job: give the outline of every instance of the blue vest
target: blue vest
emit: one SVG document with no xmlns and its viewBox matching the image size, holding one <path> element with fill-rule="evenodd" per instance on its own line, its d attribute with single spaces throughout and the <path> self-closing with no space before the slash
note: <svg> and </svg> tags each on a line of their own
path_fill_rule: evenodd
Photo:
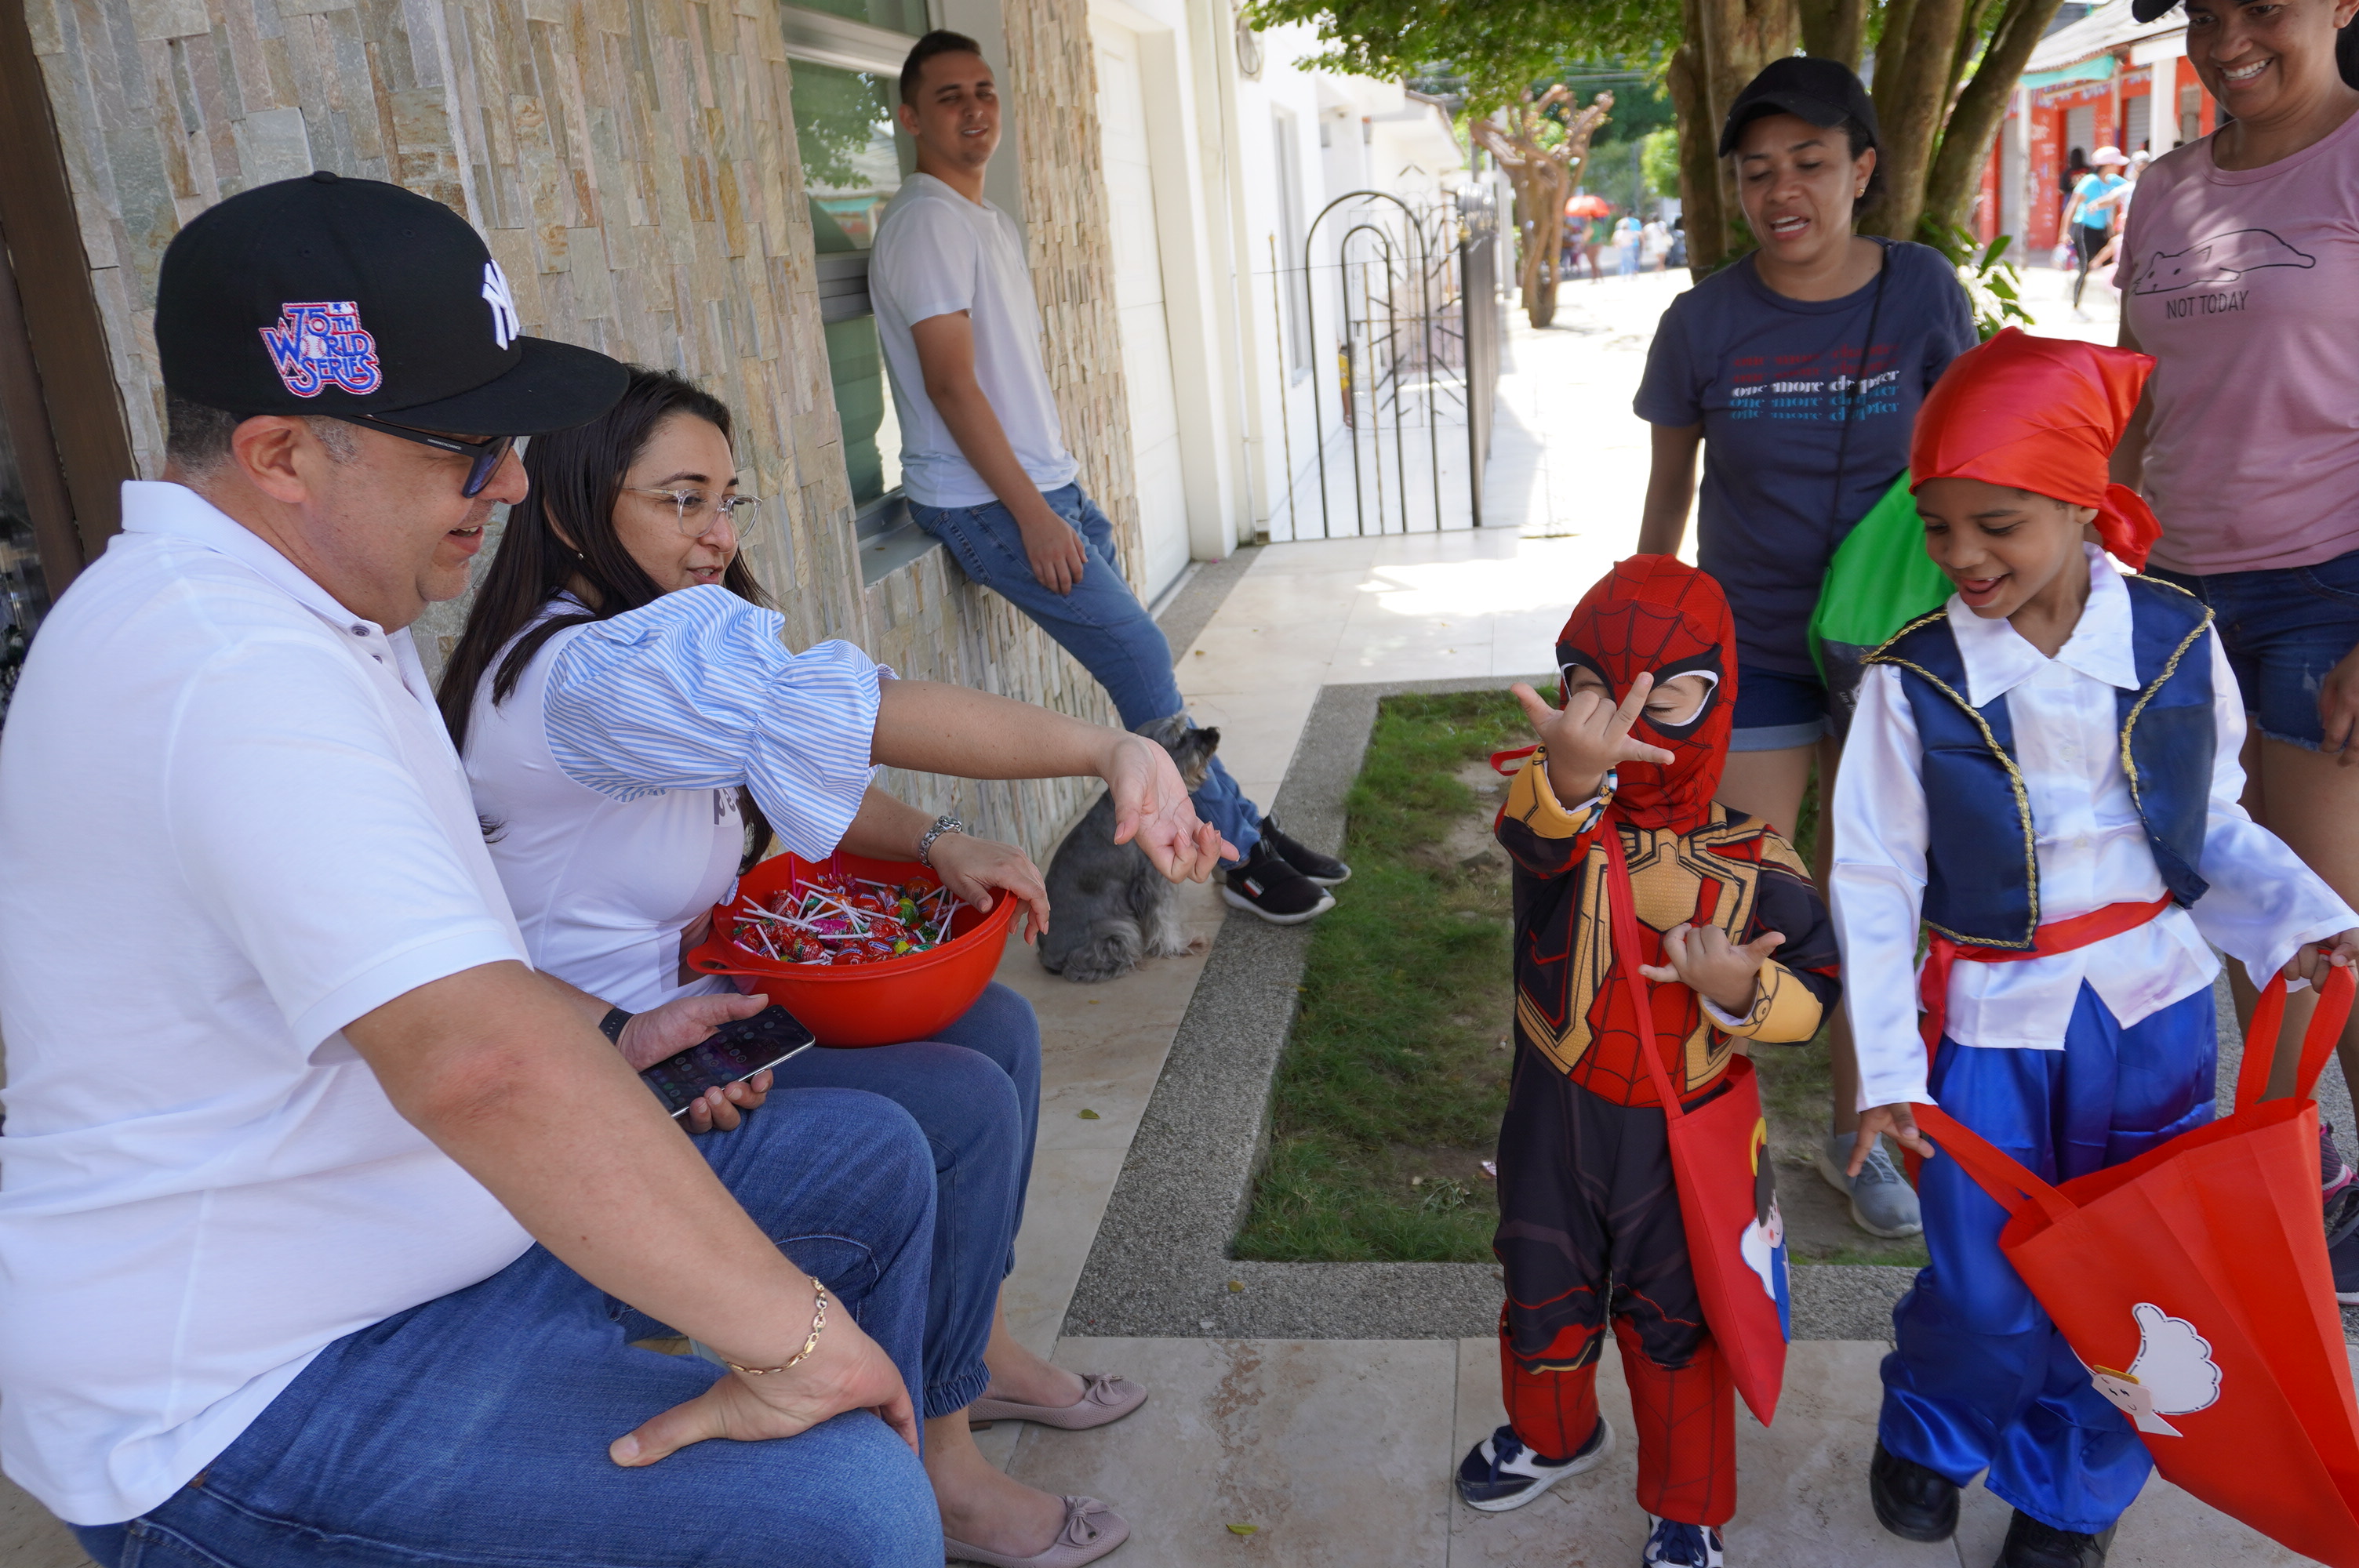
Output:
<svg viewBox="0 0 2359 1568">
<path fill-rule="evenodd" d="M 2015 757 L 2010 714 L 2004 696 L 1977 709 L 1970 705 L 1962 660 L 1944 611 L 1914 621 L 1864 660 L 1897 666 L 1923 749 L 1921 774 L 1930 827 L 1923 916 L 1926 925 L 1961 944 L 2028 949 L 2040 918 L 2035 838 L 2027 790 Z M 2215 749 L 2211 659 L 2200 645 L 2212 613 L 2190 595 L 2157 579 L 2125 579 L 2131 600 L 2136 691 L 2116 691 L 2121 758 L 2160 877 L 2176 903 L 2190 906 L 2209 886 L 2200 873 Z"/>
</svg>

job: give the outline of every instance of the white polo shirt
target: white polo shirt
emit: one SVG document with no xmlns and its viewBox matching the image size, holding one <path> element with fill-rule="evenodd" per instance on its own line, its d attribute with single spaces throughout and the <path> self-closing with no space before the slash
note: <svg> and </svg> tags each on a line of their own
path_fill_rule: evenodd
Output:
<svg viewBox="0 0 2359 1568">
<path fill-rule="evenodd" d="M 933 317 L 965 311 L 973 327 L 976 379 L 1027 476 L 1044 493 L 1071 483 L 1080 465 L 1062 445 L 1060 419 L 1041 354 L 1042 326 L 1020 233 L 1008 215 L 988 202 L 971 202 L 937 178 L 920 173 L 905 181 L 880 222 L 870 263 L 869 287 L 903 439 L 903 484 L 912 501 L 943 509 L 990 504 L 996 497 L 966 459 L 927 395 L 911 328 Z"/>
<path fill-rule="evenodd" d="M 466 782 L 406 631 L 391 633 L 353 615 L 259 538 L 180 485 L 126 483 L 124 532 L 62 597 L 37 638 L 0 740 L 0 1022 L 9 1073 L 0 1150 L 0 1465 L 69 1522 L 117 1523 L 154 1509 L 228 1446 L 324 1345 L 398 1312 L 483 1280 L 525 1253 L 531 1239 L 490 1195 L 399 1116 L 340 1031 L 348 1022 L 426 982 L 526 952 L 483 841 Z"/>
</svg>

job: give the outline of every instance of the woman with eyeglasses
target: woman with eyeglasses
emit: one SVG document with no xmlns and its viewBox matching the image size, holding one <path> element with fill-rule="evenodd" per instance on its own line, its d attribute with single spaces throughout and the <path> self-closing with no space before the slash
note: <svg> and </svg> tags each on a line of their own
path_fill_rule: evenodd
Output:
<svg viewBox="0 0 2359 1568">
<path fill-rule="evenodd" d="M 727 407 L 675 375 L 640 369 L 615 409 L 591 426 L 533 439 L 524 460 L 533 488 L 515 508 L 439 691 L 505 885 L 536 966 L 635 1011 L 728 982 L 683 968 L 684 953 L 705 936 L 710 912 L 773 839 L 808 860 L 835 851 L 929 862 L 955 894 L 981 906 L 1002 895 L 1025 901 L 1038 927 L 1049 915 L 1041 873 L 1020 849 L 967 835 L 872 786 L 872 762 L 979 778 L 1101 775 L 1166 874 L 1204 879 L 1224 849 L 1216 831 L 1198 822 L 1168 752 L 1138 738 L 965 688 L 895 678 L 842 641 L 792 653 L 739 550 L 760 504 L 738 491 Z M 978 1453 L 969 1419 L 1029 1419 L 1070 1429 L 1103 1425 L 1136 1409 L 1147 1390 L 1110 1375 L 1078 1377 L 1037 1357 L 1008 1336 L 997 1303 L 1023 1210 L 1037 1124 L 1040 1066 L 1038 1022 L 1021 996 L 997 984 L 933 1040 L 864 1049 L 814 1049 L 690 1108 L 690 1131 L 730 1130 L 771 1091 L 861 1089 L 893 1098 L 915 1117 L 937 1153 L 938 1197 L 924 1361 L 925 1459 L 953 1554 L 989 1563 L 1081 1565 L 1120 1545 L 1129 1527 L 1096 1499 L 1046 1495 L 1009 1480 Z"/>
</svg>

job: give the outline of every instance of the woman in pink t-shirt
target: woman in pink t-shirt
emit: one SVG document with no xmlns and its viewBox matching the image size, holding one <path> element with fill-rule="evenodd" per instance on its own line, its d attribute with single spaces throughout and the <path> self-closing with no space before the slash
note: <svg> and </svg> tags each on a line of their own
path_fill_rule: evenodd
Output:
<svg viewBox="0 0 2359 1568">
<path fill-rule="evenodd" d="M 2209 136 L 2158 157 L 2138 185 L 2114 279 L 2124 297 L 2120 343 L 2157 358 L 2141 409 L 2115 459 L 2115 478 L 2143 489 L 2164 526 L 2149 570 L 2209 603 L 2255 725 L 2245 755 L 2247 806 L 2348 901 L 2359 893 L 2359 94 L 2336 70 L 2336 29 L 2352 24 L 2359 0 L 2188 0 L 2187 53 L 2203 84 L 2234 119 Z M 2330 1203 L 2337 1298 L 2359 1303 L 2359 1187 L 2332 1145 L 2330 1128 L 2324 1173 Z M 2341 1042 L 2346 1078 L 2359 1085 L 2359 1022 Z M 2249 1016 L 2253 989 L 2234 968 L 2240 1013 Z M 2141 18 L 2161 14 L 2169 1 L 2140 0 Z"/>
</svg>

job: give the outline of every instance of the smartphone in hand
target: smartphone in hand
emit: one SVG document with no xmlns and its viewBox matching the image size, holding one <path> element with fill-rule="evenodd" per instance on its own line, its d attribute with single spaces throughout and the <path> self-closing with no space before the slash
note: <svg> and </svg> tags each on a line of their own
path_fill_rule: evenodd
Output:
<svg viewBox="0 0 2359 1568">
<path fill-rule="evenodd" d="M 709 1088 L 734 1084 L 778 1065 L 816 1044 L 811 1032 L 781 1007 L 773 1004 L 752 1017 L 725 1023 L 705 1040 L 642 1071 L 640 1075 L 675 1119 L 683 1114 Z"/>
</svg>

